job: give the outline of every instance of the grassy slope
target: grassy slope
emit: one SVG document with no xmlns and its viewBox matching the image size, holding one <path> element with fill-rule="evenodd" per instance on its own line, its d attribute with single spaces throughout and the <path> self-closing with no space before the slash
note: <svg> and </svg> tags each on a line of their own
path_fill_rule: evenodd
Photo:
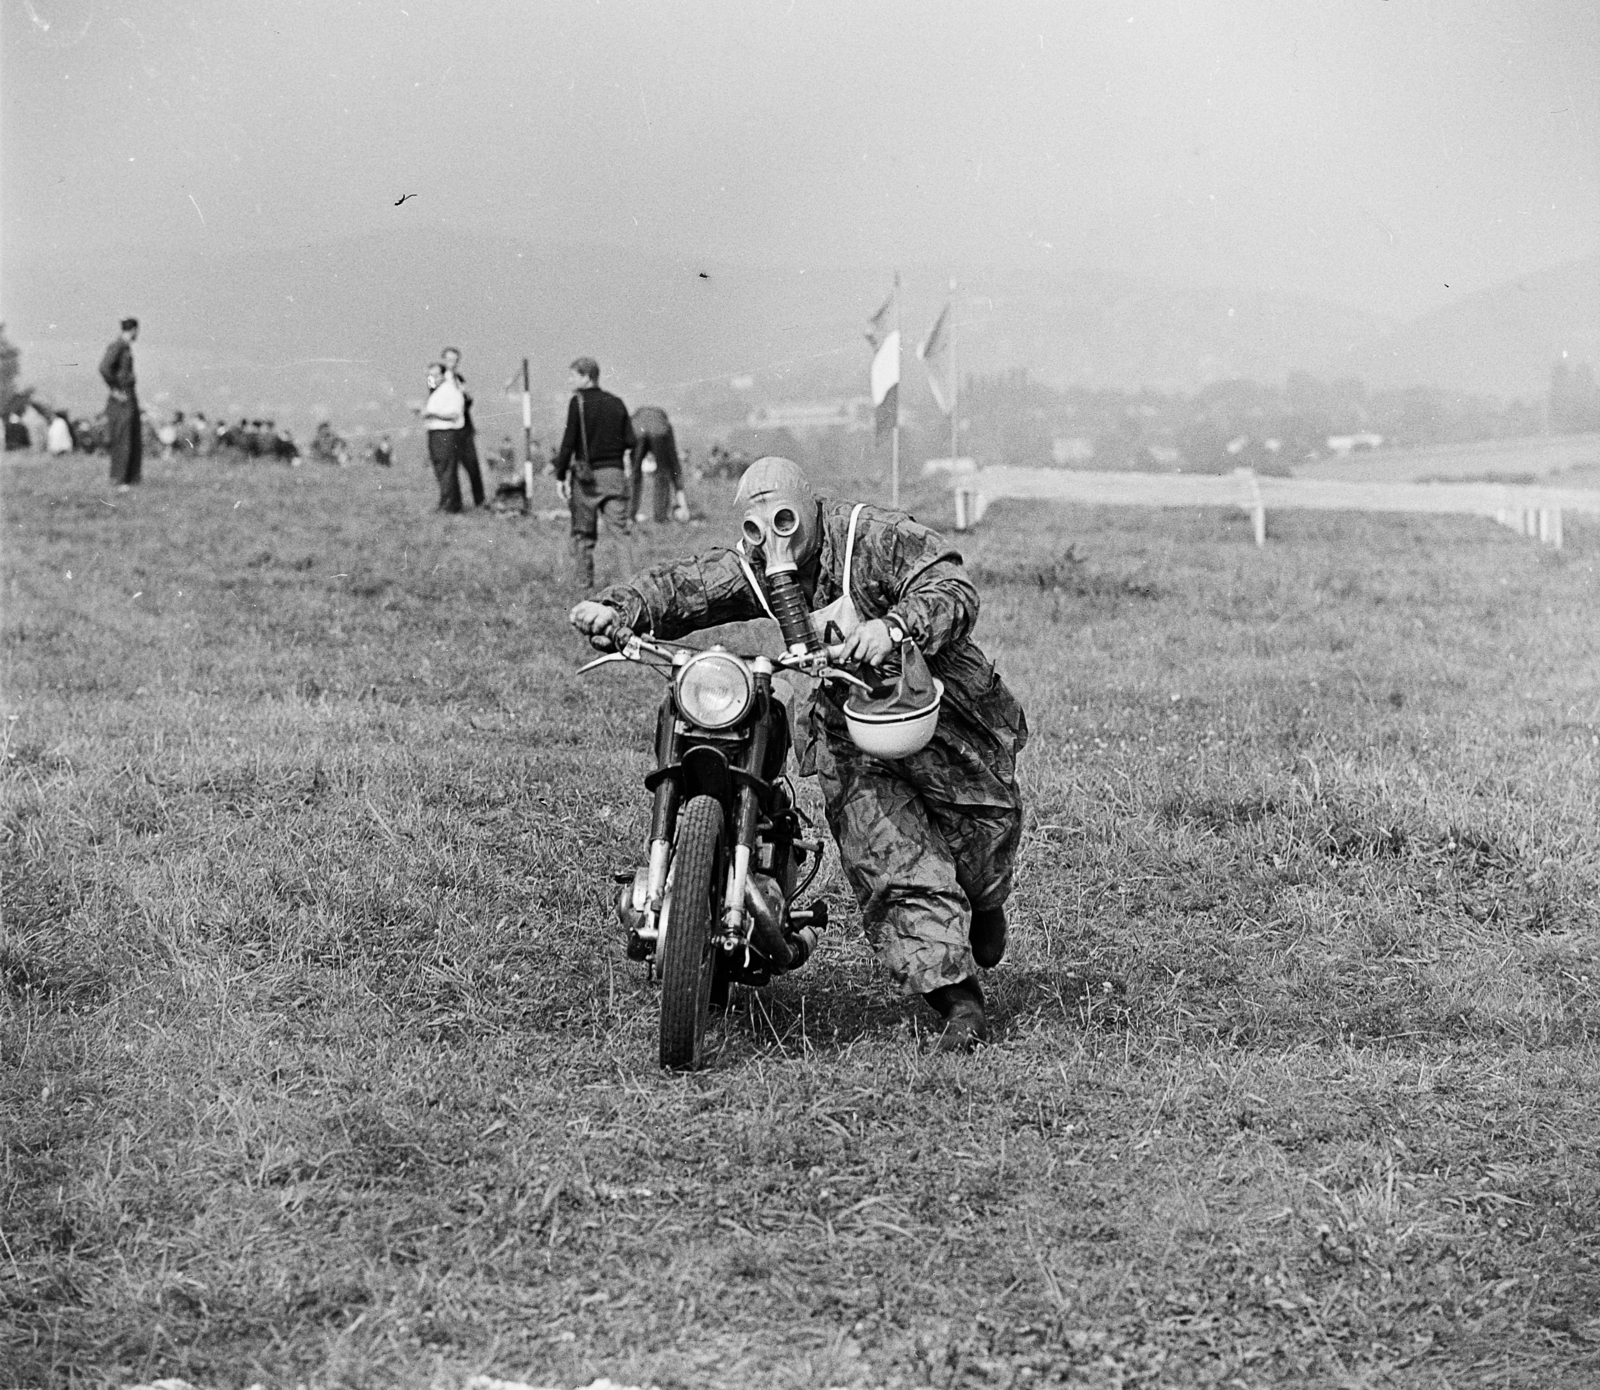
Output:
<svg viewBox="0 0 1600 1390">
<path fill-rule="evenodd" d="M 159 463 L 139 493 L 111 497 L 94 462 L 6 470 L 5 918 L 0 947 L 0 1384 L 90 1384 L 166 1373 L 213 1385 L 450 1385 L 472 1370 L 572 1385 L 599 1375 L 666 1386 L 1123 1383 L 1592 1385 L 1600 1375 L 1600 913 L 1600 532 L 1578 522 L 1558 555 L 1483 522 L 1286 514 L 1258 553 L 1242 516 L 998 508 L 964 547 L 986 596 L 981 636 L 1027 704 L 1036 735 L 1022 765 L 1031 804 L 1009 960 L 991 979 L 1000 1044 L 967 1061 L 926 1057 L 923 1015 L 876 977 L 851 911 L 813 965 L 730 1020 L 712 1070 L 687 1080 L 654 1069 L 655 996 L 622 955 L 605 892 L 642 835 L 651 683 L 637 671 L 575 679 L 557 525 L 431 515 L 422 470 L 325 472 Z"/>
</svg>

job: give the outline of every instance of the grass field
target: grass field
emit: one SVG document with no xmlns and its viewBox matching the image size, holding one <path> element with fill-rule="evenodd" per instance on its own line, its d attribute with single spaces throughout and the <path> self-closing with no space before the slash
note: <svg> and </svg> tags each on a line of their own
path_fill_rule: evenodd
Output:
<svg viewBox="0 0 1600 1390">
<path fill-rule="evenodd" d="M 814 963 L 729 1016 L 704 1074 L 665 1077 L 654 1066 L 656 1004 L 606 905 L 611 871 L 635 862 L 656 686 L 636 670 L 573 676 L 586 651 L 566 628 L 562 528 L 543 521 L 433 515 L 425 472 L 156 464 L 137 493 L 111 495 L 96 461 L 5 468 L 4 920 L 0 964 L 0 1384 L 99 1386 L 176 1375 L 205 1386 L 457 1386 L 474 1372 L 571 1387 L 599 1376 L 657 1386 L 1595 1386 L 1600 1368 L 1600 529 L 1574 519 L 1559 553 L 1473 519 L 1284 514 L 1258 553 L 1243 515 L 996 508 L 963 547 L 985 598 L 979 638 L 1023 698 L 1036 734 L 1021 766 L 1030 805 L 1007 961 L 989 980 L 998 1041 L 969 1060 L 929 1057 L 926 1011 L 877 976 L 838 875 L 827 885 L 838 920 Z M 732 534 L 717 495 L 691 542 Z"/>
</svg>

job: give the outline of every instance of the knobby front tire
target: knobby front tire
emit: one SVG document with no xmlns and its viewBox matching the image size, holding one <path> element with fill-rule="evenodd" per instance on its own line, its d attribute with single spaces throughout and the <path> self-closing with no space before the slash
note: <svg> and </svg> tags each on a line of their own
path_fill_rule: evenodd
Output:
<svg viewBox="0 0 1600 1390">
<path fill-rule="evenodd" d="M 671 909 L 661 963 L 660 1066 L 675 1070 L 694 1070 L 702 1064 L 702 1048 L 708 1013 L 716 954 L 713 935 L 722 888 L 719 877 L 723 823 L 722 805 L 709 795 L 692 798 L 678 816 Z"/>
</svg>

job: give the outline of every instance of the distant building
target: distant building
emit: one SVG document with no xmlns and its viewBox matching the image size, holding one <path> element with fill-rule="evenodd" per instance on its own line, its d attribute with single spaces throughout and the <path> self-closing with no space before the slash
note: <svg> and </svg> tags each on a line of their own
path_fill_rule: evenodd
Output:
<svg viewBox="0 0 1600 1390">
<path fill-rule="evenodd" d="M 1383 445 L 1385 436 L 1379 434 L 1367 432 L 1345 435 L 1331 435 L 1326 438 L 1326 446 L 1333 453 L 1342 457 L 1357 451 L 1378 449 Z"/>
<path fill-rule="evenodd" d="M 812 434 L 829 430 L 864 431 L 873 428 L 873 420 L 868 397 L 862 396 L 843 400 L 815 402 L 791 402 L 758 407 L 750 411 L 746 420 L 746 428 L 760 430 L 786 429 L 797 435 Z"/>
</svg>

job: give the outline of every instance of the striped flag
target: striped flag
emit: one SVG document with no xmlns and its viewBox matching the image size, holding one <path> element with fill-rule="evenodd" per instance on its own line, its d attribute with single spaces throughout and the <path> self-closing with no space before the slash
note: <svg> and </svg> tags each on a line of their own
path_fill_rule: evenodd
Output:
<svg viewBox="0 0 1600 1390">
<path fill-rule="evenodd" d="M 872 398 L 875 409 L 875 437 L 880 440 L 897 428 L 900 373 L 900 331 L 892 326 L 898 288 L 898 276 L 896 286 L 880 308 L 869 320 L 867 337 L 874 350 L 870 376 Z"/>
<path fill-rule="evenodd" d="M 946 380 L 951 367 L 950 336 L 946 326 L 951 306 L 947 303 L 927 336 L 916 350 L 917 358 L 924 363 L 930 390 L 941 412 L 948 416 L 953 408 L 954 398 L 953 382 Z"/>
</svg>

